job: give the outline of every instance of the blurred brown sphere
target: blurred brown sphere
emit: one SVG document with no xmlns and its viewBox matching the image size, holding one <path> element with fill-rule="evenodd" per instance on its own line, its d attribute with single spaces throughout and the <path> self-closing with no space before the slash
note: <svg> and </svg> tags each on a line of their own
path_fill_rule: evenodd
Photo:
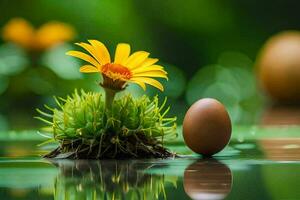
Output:
<svg viewBox="0 0 300 200">
<path fill-rule="evenodd" d="M 272 99 L 277 102 L 284 103 L 300 103 L 300 36 L 300 32 L 296 31 L 285 31 L 274 36 L 269 39 L 263 47 L 260 53 L 257 61 L 258 75 L 259 84 L 267 95 Z"/>
</svg>

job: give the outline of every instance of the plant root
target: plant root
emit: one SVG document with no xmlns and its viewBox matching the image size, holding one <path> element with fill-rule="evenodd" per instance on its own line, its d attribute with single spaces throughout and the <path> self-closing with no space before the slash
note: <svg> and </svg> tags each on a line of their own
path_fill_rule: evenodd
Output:
<svg viewBox="0 0 300 200">
<path fill-rule="evenodd" d="M 129 136 L 120 136 L 111 134 L 107 133 L 109 134 L 104 134 L 100 137 L 95 139 L 92 143 L 86 141 L 86 139 L 80 139 L 64 141 L 59 142 L 61 145 L 57 148 L 44 156 L 45 158 L 80 159 L 124 159 L 159 158 L 166 158 L 175 157 L 176 155 L 165 148 L 157 139 L 153 138 L 148 138 L 142 134 L 133 134 Z"/>
</svg>

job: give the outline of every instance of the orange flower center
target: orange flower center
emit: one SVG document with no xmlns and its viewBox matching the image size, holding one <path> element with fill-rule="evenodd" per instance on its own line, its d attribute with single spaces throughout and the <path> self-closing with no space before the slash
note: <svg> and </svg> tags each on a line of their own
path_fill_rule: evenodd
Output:
<svg viewBox="0 0 300 200">
<path fill-rule="evenodd" d="M 132 75 L 129 69 L 119 64 L 109 63 L 107 64 L 105 64 L 102 68 L 102 73 L 114 80 L 118 79 L 125 80 L 129 80 L 132 76 Z"/>
</svg>

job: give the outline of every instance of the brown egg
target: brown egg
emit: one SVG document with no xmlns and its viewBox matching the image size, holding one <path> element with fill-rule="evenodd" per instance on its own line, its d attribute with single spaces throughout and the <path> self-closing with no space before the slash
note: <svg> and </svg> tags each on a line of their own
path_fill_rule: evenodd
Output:
<svg viewBox="0 0 300 200">
<path fill-rule="evenodd" d="M 269 96 L 275 101 L 287 103 L 296 103 L 300 101 L 300 31 L 285 31 L 274 36 L 269 39 L 263 47 L 260 53 L 256 63 L 258 75 L 258 79 L 261 87 L 265 92 Z"/>
<path fill-rule="evenodd" d="M 209 98 L 205 98 L 198 101 L 191 106 L 187 112 L 184 119 L 183 124 L 183 135 L 185 142 L 189 148 L 195 152 L 203 155 L 208 156 L 212 155 L 222 150 L 226 146 L 230 139 L 231 133 L 231 121 L 227 112 L 224 106 L 218 101 L 214 99 Z"/>
</svg>

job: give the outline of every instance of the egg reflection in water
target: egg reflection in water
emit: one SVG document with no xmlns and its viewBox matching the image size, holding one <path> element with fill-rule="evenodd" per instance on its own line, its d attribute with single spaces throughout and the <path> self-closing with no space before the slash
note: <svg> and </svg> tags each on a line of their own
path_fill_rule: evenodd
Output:
<svg viewBox="0 0 300 200">
<path fill-rule="evenodd" d="M 203 200 L 201 199 L 210 200 L 219 200 L 223 199 L 230 193 L 232 185 L 232 174 L 230 168 L 224 164 L 214 159 L 203 159 L 205 160 L 200 160 L 194 163 L 187 167 L 184 173 L 184 183 L 183 181 L 185 191 L 192 199 L 197 200 Z"/>
<path fill-rule="evenodd" d="M 287 161 L 285 160 L 292 161 L 300 161 L 300 138 L 265 138 L 258 140 L 260 147 L 263 151 L 266 157 L 271 160 L 280 161 Z"/>
</svg>

